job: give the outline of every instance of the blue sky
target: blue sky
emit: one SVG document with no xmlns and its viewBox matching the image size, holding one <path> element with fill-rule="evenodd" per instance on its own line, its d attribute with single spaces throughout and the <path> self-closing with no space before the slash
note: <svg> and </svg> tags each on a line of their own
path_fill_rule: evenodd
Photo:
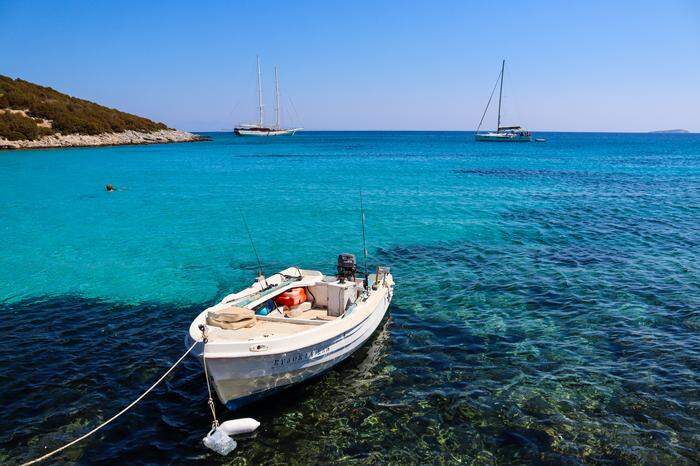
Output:
<svg viewBox="0 0 700 466">
<path fill-rule="evenodd" d="M 540 1 L 524 2 L 332 1 L 140 2 L 43 2 L 0 0 L 0 74 L 26 79 L 80 97 L 155 119 L 186 130 L 223 130 L 255 116 L 255 54 L 261 54 L 267 109 L 272 110 L 272 65 L 280 65 L 285 109 L 296 108 L 293 120 L 310 129 L 470 130 L 476 126 L 497 76 L 501 58 L 508 60 L 504 95 L 505 123 L 519 123 L 535 130 L 588 131 L 643 131 L 680 127 L 700 132 L 700 4 L 697 0 L 657 1 Z M 489 115 L 488 126 L 493 126 L 495 118 Z"/>
</svg>

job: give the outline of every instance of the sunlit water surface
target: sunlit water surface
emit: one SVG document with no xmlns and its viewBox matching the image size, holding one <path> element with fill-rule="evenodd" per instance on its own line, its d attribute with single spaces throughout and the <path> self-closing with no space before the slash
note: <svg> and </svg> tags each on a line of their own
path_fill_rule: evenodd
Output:
<svg viewBox="0 0 700 466">
<path fill-rule="evenodd" d="M 362 252 L 358 192 L 364 191 L 370 263 L 392 266 L 397 286 L 389 317 L 369 344 L 328 375 L 242 410 L 263 423 L 256 435 L 239 440 L 238 450 L 223 459 L 200 444 L 210 425 L 203 374 L 195 361 L 188 361 L 138 407 L 99 434 L 57 458 L 84 464 L 207 463 L 257 464 L 324 463 L 617 463 L 694 464 L 700 445 L 700 135 L 547 134 L 546 144 L 476 144 L 467 133 L 301 133 L 294 137 L 259 140 L 214 133 L 211 143 L 9 152 L 0 153 L 0 437 L 0 464 L 31 459 L 86 432 L 133 400 L 183 352 L 183 336 L 192 318 L 203 308 L 251 281 L 256 267 L 239 212 L 246 216 L 267 272 L 294 264 L 331 272 L 338 252 Z M 119 191 L 105 193 L 106 183 L 113 183 Z"/>
</svg>

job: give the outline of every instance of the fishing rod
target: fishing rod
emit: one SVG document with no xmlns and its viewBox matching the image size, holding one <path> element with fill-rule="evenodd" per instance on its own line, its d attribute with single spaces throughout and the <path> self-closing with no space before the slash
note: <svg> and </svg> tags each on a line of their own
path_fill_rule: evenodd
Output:
<svg viewBox="0 0 700 466">
<path fill-rule="evenodd" d="M 364 285 L 366 290 L 368 287 L 368 278 L 367 257 L 368 253 L 366 244 L 365 221 L 365 214 L 363 200 L 363 194 L 361 189 L 360 192 L 361 215 L 362 227 L 363 252 L 364 262 Z"/>
<path fill-rule="evenodd" d="M 262 277 L 265 283 L 265 286 L 268 287 L 267 281 L 266 281 L 263 268 L 258 254 L 254 243 L 253 238 L 244 214 L 242 209 L 238 208 L 239 211 L 250 242 L 253 251 L 257 262 L 258 266 L 259 277 Z"/>
</svg>

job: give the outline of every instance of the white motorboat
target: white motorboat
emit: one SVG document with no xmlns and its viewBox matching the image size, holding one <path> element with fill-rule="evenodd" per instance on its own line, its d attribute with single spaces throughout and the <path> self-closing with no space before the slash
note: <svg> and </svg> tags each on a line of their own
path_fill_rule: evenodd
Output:
<svg viewBox="0 0 700 466">
<path fill-rule="evenodd" d="M 279 86 L 278 69 L 275 65 L 275 108 L 276 118 L 275 125 L 271 127 L 264 125 L 264 109 L 262 89 L 262 80 L 260 68 L 260 60 L 257 56 L 257 87 L 259 106 L 258 104 L 259 115 L 258 122 L 254 124 L 243 124 L 234 128 L 234 134 L 237 136 L 261 136 L 265 137 L 270 136 L 293 135 L 303 128 L 282 128 L 280 118 L 280 99 Z"/>
<path fill-rule="evenodd" d="M 380 267 L 364 280 L 355 277 L 356 269 L 354 256 L 342 253 L 338 260 L 338 274 L 329 276 L 316 271 L 291 267 L 269 277 L 259 276 L 256 282 L 244 290 L 227 296 L 219 303 L 201 312 L 190 326 L 186 341 L 189 346 L 195 341 L 200 341 L 195 354 L 205 363 L 210 380 L 221 402 L 233 409 L 278 390 L 309 379 L 320 374 L 348 357 L 368 340 L 383 319 L 393 295 L 394 282 L 388 268 Z"/>
<path fill-rule="evenodd" d="M 532 136 L 530 132 L 521 126 L 501 126 L 501 116 L 502 96 L 505 61 L 503 59 L 501 71 L 496 85 L 500 84 L 498 107 L 498 113 L 496 131 L 491 131 L 484 133 L 480 133 L 480 129 L 491 102 L 495 90 L 495 86 L 490 96 L 475 134 L 475 140 L 481 142 L 531 142 Z"/>
</svg>

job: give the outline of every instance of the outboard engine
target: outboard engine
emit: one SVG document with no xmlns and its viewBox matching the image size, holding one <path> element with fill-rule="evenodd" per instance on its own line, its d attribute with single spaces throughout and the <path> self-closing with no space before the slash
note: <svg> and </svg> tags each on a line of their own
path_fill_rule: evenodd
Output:
<svg viewBox="0 0 700 466">
<path fill-rule="evenodd" d="M 337 266 L 337 274 L 338 278 L 341 283 L 347 280 L 352 280 L 354 283 L 357 270 L 356 261 L 355 255 L 351 254 L 346 253 L 338 255 Z"/>
</svg>

